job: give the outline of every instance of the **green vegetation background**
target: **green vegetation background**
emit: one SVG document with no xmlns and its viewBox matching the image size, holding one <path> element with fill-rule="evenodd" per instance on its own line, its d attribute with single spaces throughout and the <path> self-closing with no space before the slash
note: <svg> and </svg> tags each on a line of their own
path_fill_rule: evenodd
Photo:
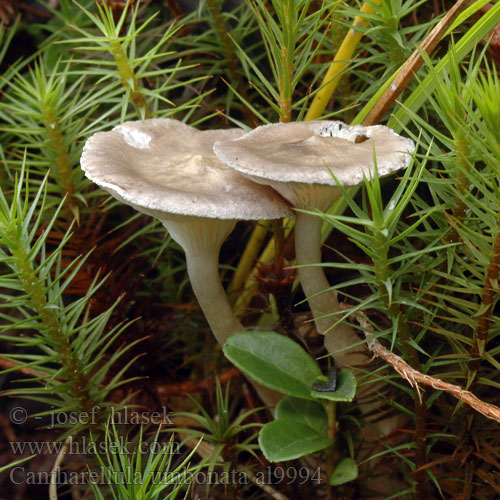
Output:
<svg viewBox="0 0 500 500">
<path fill-rule="evenodd" d="M 14 454 L 7 441 L 80 439 L 90 435 L 114 440 L 120 431 L 134 441 L 155 439 L 156 429 L 104 430 L 110 411 L 134 404 L 180 412 L 181 439 L 205 435 L 208 450 L 169 459 L 173 454 L 151 455 L 141 463 L 137 456 L 67 457 L 64 465 L 74 470 L 136 467 L 140 470 L 159 467 L 175 472 L 187 456 L 196 465 L 202 457 L 220 458 L 225 469 L 256 473 L 269 467 L 256 446 L 256 429 L 269 419 L 254 396 L 242 397 L 245 380 L 239 376 L 225 389 L 201 382 L 217 373 L 224 384 L 234 371 L 214 343 L 189 289 L 182 252 L 157 223 L 116 202 L 85 178 L 78 164 L 84 141 L 91 135 L 127 120 L 170 116 L 201 128 L 254 127 L 268 122 L 303 120 L 345 35 L 354 29 L 362 36 L 322 117 L 334 116 L 347 122 L 361 122 L 380 99 L 381 89 L 390 87 L 391 77 L 425 39 L 454 2 L 384 0 L 370 4 L 374 12 L 362 15 L 369 24 L 352 26 L 362 4 L 312 0 L 203 1 L 193 7 L 174 0 L 131 5 L 60 1 L 27 9 L 13 1 L 0 3 L 2 23 L 0 30 L 0 339 L 4 417 L 14 405 L 25 404 L 31 414 L 47 418 L 55 411 L 80 414 L 99 407 L 96 425 L 63 425 L 56 430 L 3 423 L 5 440 L 1 445 L 0 487 L 5 498 L 46 498 L 48 486 L 11 484 L 7 464 L 26 457 Z M 484 402 L 497 403 L 499 386 L 499 322 L 496 306 L 500 265 L 500 96 L 498 46 L 488 40 L 500 20 L 500 5 L 476 0 L 456 21 L 381 121 L 418 142 L 414 164 L 404 183 L 394 179 L 365 186 L 323 218 L 330 278 L 353 311 L 363 312 L 377 338 L 421 372 L 468 389 Z M 372 415 L 363 415 L 355 404 L 340 407 L 338 449 L 348 450 L 358 463 L 359 478 L 335 489 L 341 498 L 495 498 L 500 493 L 498 423 L 480 415 L 445 392 L 412 387 L 387 365 L 373 363 L 359 382 L 379 405 Z M 307 311 L 291 281 L 265 283 L 287 290 L 277 318 L 263 281 L 243 313 L 244 324 L 255 325 L 263 314 L 278 321 L 275 329 L 294 337 Z M 325 495 L 323 485 L 281 481 L 269 491 L 255 485 L 217 485 L 197 493 L 215 498 L 319 498 Z M 86 489 L 95 498 L 175 498 L 184 488 L 149 484 L 135 488 L 101 485 Z M 251 224 L 241 224 L 226 243 L 221 256 L 221 275 L 229 283 L 251 233 Z M 370 441 L 360 431 L 385 418 L 399 419 L 391 435 Z M 38 455 L 23 465 L 33 471 L 52 467 L 55 457 Z M 79 498 L 86 487 L 60 488 L 60 498 Z M 314 335 L 305 345 L 313 356 L 324 354 Z"/>
</svg>

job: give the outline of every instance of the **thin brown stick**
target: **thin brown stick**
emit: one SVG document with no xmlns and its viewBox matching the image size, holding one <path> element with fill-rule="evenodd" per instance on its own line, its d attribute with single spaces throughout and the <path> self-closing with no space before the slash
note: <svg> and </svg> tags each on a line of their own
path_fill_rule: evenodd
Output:
<svg viewBox="0 0 500 500">
<path fill-rule="evenodd" d="M 412 54 L 393 81 L 370 111 L 364 120 L 362 125 L 370 125 L 378 123 L 388 111 L 401 92 L 405 89 L 424 62 L 422 57 L 421 52 L 425 51 L 427 54 L 431 54 L 448 29 L 462 11 L 468 7 L 472 2 L 472 0 L 458 0 L 455 4 L 429 34 L 416 50 Z"/>
<path fill-rule="evenodd" d="M 175 18 L 182 16 L 183 13 L 176 0 L 165 0 L 165 4 Z"/>
<path fill-rule="evenodd" d="M 491 404 L 484 402 L 468 391 L 461 388 L 460 386 L 448 383 L 438 378 L 426 375 L 414 369 L 400 357 L 385 347 L 366 330 L 374 330 L 366 317 L 361 313 L 356 313 L 354 316 L 364 331 L 367 341 L 367 346 L 374 355 L 383 359 L 388 363 L 414 388 L 418 391 L 420 391 L 418 383 L 429 386 L 437 390 L 441 390 L 449 393 L 483 415 L 500 423 L 500 408 Z"/>
</svg>

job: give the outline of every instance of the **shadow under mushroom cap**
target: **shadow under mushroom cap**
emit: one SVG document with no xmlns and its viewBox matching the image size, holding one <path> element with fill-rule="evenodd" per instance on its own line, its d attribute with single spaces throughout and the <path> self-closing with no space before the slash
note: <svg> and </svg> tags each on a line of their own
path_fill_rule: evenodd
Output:
<svg viewBox="0 0 500 500">
<path fill-rule="evenodd" d="M 408 166 L 415 147 L 412 140 L 400 136 L 390 129 L 381 125 L 366 127 L 358 125 L 346 125 L 339 121 L 310 121 L 264 125 L 235 140 L 215 142 L 214 151 L 220 159 L 243 174 L 275 181 L 326 184 L 335 185 L 330 169 L 342 185 L 349 186 L 360 184 L 364 175 L 370 179 L 373 172 L 374 158 L 376 158 L 379 177 Z"/>
<path fill-rule="evenodd" d="M 254 183 L 220 161 L 213 152 L 213 143 L 218 140 L 232 140 L 244 135 L 244 130 L 234 129 L 200 131 L 179 121 L 170 119 L 152 119 L 141 121 L 126 122 L 108 132 L 99 132 L 88 139 L 84 147 L 81 159 L 81 165 L 87 177 L 120 200 L 145 212 L 158 211 L 173 214 L 225 219 L 259 219 L 278 218 L 291 215 L 289 207 L 271 188 Z"/>
</svg>

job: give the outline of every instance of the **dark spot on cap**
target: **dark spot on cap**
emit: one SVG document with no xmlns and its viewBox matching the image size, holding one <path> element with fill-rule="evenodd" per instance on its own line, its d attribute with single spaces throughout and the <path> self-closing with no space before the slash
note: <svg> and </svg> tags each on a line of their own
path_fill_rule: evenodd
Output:
<svg viewBox="0 0 500 500">
<path fill-rule="evenodd" d="M 356 136 L 355 141 L 353 142 L 357 144 L 362 143 L 366 141 L 370 139 L 365 135 L 361 134 L 363 135 L 361 135 Z"/>
</svg>

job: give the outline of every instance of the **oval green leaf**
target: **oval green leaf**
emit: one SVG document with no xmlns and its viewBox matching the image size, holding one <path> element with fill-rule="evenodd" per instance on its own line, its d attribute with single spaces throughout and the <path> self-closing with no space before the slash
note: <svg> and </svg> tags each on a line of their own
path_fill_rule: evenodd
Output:
<svg viewBox="0 0 500 500">
<path fill-rule="evenodd" d="M 340 402 L 350 402 L 355 398 L 357 383 L 352 371 L 345 369 L 340 371 L 337 378 L 337 386 L 334 392 L 323 392 L 311 390 L 310 394 L 315 398 L 324 399 Z"/>
<path fill-rule="evenodd" d="M 314 401 L 310 401 L 290 396 L 286 396 L 276 405 L 276 420 L 293 420 L 303 423 L 316 430 L 318 434 L 326 438 L 328 435 L 328 418 L 324 407 L 321 403 Z"/>
<path fill-rule="evenodd" d="M 291 396 L 312 400 L 311 391 L 312 383 L 322 374 L 313 359 L 297 343 L 282 335 L 272 332 L 262 332 L 254 331 L 238 333 L 229 338 L 223 348 L 224 353 L 229 360 L 249 377 L 265 386 Z"/>
<path fill-rule="evenodd" d="M 351 458 L 344 458 L 339 461 L 334 471 L 329 480 L 330 484 L 334 486 L 338 486 L 348 482 L 356 479 L 358 475 L 358 468 L 356 462 Z"/>
<path fill-rule="evenodd" d="M 333 441 L 325 437 L 316 430 L 301 422 L 293 420 L 281 419 L 265 424 L 262 428 L 259 434 L 259 445 L 266 458 L 272 462 L 277 462 L 295 459 L 324 449 L 332 445 Z"/>
</svg>

